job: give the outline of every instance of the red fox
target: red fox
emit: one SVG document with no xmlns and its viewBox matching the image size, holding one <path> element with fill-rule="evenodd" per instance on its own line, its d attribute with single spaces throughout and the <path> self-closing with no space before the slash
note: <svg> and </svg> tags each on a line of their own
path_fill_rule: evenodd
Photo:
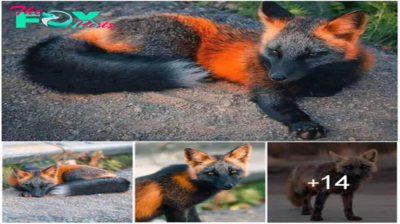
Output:
<svg viewBox="0 0 400 224">
<path fill-rule="evenodd" d="M 353 84 L 372 66 L 374 60 L 372 54 L 360 45 L 359 40 L 367 25 L 367 14 L 361 11 L 353 11 L 331 20 L 319 19 L 302 16 L 296 16 L 273 2 L 263 2 L 258 10 L 260 22 L 250 21 L 243 19 L 232 20 L 218 15 L 193 16 L 168 13 L 122 18 L 112 22 L 112 28 L 97 28 L 81 30 L 67 37 L 53 37 L 29 49 L 24 62 L 28 77 L 35 82 L 61 92 L 70 92 L 87 94 L 128 91 L 156 91 L 173 88 L 192 87 L 209 76 L 234 82 L 248 87 L 251 98 L 265 114 L 287 126 L 289 131 L 297 137 L 305 139 L 317 139 L 325 136 L 325 128 L 313 120 L 294 103 L 297 97 L 315 97 L 330 96 L 340 92 L 343 88 Z"/>
<path fill-rule="evenodd" d="M 43 169 L 25 169 L 13 168 L 13 173 L 8 178 L 8 183 L 13 187 L 23 192 L 19 196 L 26 197 L 41 197 L 48 194 L 63 196 L 69 196 L 105 193 L 124 192 L 128 190 L 130 185 L 130 181 L 119 177 L 108 171 L 94 167 L 83 165 L 53 165 Z"/>
<path fill-rule="evenodd" d="M 293 170 L 287 182 L 287 196 L 294 206 L 298 207 L 302 207 L 302 215 L 311 215 L 311 220 L 317 221 L 323 220 L 322 215 L 322 211 L 326 200 L 331 193 L 337 194 L 341 194 L 343 199 L 345 215 L 348 220 L 361 220 L 361 217 L 354 215 L 352 207 L 354 192 L 359 188 L 362 181 L 372 178 L 372 174 L 377 171 L 377 163 L 378 153 L 376 149 L 372 149 L 356 157 L 347 157 L 338 155 L 331 151 L 329 153 L 333 160 L 332 162 L 312 162 L 303 164 Z M 337 184 L 345 175 L 347 178 L 347 189 Z M 314 210 L 311 205 L 311 196 L 316 195 Z M 321 180 L 329 174 L 329 187 L 327 187 L 327 179 Z M 320 184 L 313 186 L 309 183 L 314 180 Z"/>
<path fill-rule="evenodd" d="M 238 184 L 240 180 L 248 175 L 248 170 L 247 165 L 251 152 L 251 148 L 250 144 L 245 144 L 223 155 L 216 155 L 212 156 L 196 149 L 186 148 L 184 154 L 187 164 L 169 166 L 153 174 L 136 178 L 135 194 L 135 219 L 137 222 L 142 221 L 148 221 L 160 215 L 165 215 L 168 222 L 199 222 L 200 220 L 195 207 L 198 204 L 212 197 L 217 193 L 223 190 L 229 190 L 233 188 Z"/>
</svg>

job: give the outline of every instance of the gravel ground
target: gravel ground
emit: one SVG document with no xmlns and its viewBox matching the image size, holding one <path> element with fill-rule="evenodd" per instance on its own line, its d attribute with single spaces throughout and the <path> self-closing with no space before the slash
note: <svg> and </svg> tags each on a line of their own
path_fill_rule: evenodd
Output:
<svg viewBox="0 0 400 224">
<path fill-rule="evenodd" d="M 20 192 L 13 189 L 8 189 L 3 191 L 3 222 L 91 222 L 123 222 L 127 223 L 132 222 L 133 212 L 132 199 L 132 190 L 124 193 L 107 194 L 103 194 L 84 196 L 64 197 L 48 196 L 41 198 L 25 198 L 17 196 Z M 118 175 L 132 181 L 132 169 L 128 169 L 115 173 Z"/>
<path fill-rule="evenodd" d="M 297 140 L 289 136 L 285 127 L 261 114 L 254 103 L 248 100 L 245 88 L 226 82 L 216 82 L 190 89 L 180 89 L 156 93 L 152 92 L 135 94 L 126 92 L 97 95 L 71 95 L 54 93 L 23 78 L 19 62 L 27 48 L 48 36 L 71 33 L 74 29 L 66 28 L 58 29 L 48 28 L 41 24 L 29 24 L 26 29 L 15 29 L 15 10 L 8 9 L 13 5 L 23 5 L 27 3 L 3 2 L 3 140 L 87 140 L 145 140 L 149 141 L 198 140 L 279 141 Z M 311 98 L 300 101 L 300 106 L 329 130 L 328 137 L 322 140 L 346 140 L 397 141 L 397 56 L 374 50 L 377 56 L 377 65 L 361 82 L 333 97 L 325 98 Z M 203 13 L 237 16 L 231 12 L 185 4 L 181 2 L 29 2 L 37 9 L 75 11 L 102 11 L 102 16 L 95 17 L 100 21 L 127 15 L 136 15 L 151 12 Z"/>
</svg>

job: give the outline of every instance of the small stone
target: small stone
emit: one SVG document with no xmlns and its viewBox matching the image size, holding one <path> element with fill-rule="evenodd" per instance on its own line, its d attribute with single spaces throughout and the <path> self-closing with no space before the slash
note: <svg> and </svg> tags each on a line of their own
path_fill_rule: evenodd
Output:
<svg viewBox="0 0 400 224">
<path fill-rule="evenodd" d="M 351 137 L 347 140 L 351 141 L 355 141 L 357 140 L 353 137 Z"/>
<path fill-rule="evenodd" d="M 140 113 L 141 111 L 142 113 L 142 109 L 139 107 L 134 107 L 134 112 Z"/>
<path fill-rule="evenodd" d="M 106 12 L 99 14 L 103 17 L 112 17 L 113 16 L 113 12 Z"/>
</svg>

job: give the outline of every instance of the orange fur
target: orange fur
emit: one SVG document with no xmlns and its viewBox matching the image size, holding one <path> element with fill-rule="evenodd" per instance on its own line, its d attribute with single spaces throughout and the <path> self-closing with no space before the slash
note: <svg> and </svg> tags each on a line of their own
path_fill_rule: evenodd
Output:
<svg viewBox="0 0 400 224">
<path fill-rule="evenodd" d="M 221 31 L 237 32 L 233 27 L 222 25 L 218 25 L 211 21 L 206 19 L 174 14 L 163 14 L 166 16 L 174 18 L 180 22 L 194 29 L 196 34 L 200 36 L 201 42 L 197 52 L 197 63 L 211 71 L 215 78 L 223 79 L 244 85 L 248 85 L 249 79 L 248 66 L 247 61 L 250 54 L 258 51 L 258 44 L 248 40 L 244 36 L 242 40 L 232 43 L 228 41 L 230 37 Z M 211 49 L 213 53 L 209 53 Z"/>
<path fill-rule="evenodd" d="M 237 165 L 242 168 L 245 172 L 244 176 L 248 176 L 248 160 L 249 160 L 252 148 L 250 144 L 247 143 L 235 149 L 229 154 L 228 154 L 223 158 L 226 160 L 232 163 Z"/>
<path fill-rule="evenodd" d="M 139 49 L 131 44 L 127 42 L 124 42 L 120 40 L 114 40 L 112 37 L 112 33 L 111 29 L 99 28 L 101 29 L 95 28 L 88 28 L 73 34 L 69 37 L 71 37 L 75 39 L 84 40 L 97 46 L 107 51 L 117 53 L 134 53 L 139 51 Z"/>
<path fill-rule="evenodd" d="M 49 167 L 44 171 L 40 174 L 41 177 L 52 182 L 56 185 L 59 185 L 64 183 L 63 178 L 63 174 L 68 171 L 75 169 L 76 168 L 87 167 L 89 166 L 83 165 L 54 165 Z M 8 178 L 8 183 L 12 186 L 20 185 L 32 177 L 31 173 L 28 171 L 22 171 L 20 176 L 16 177 L 14 174 L 10 174 Z M 108 177 L 116 177 L 116 175 L 112 173 L 108 173 L 101 176 L 91 177 L 90 176 L 84 177 L 81 178 L 85 179 L 101 178 Z"/>
<path fill-rule="evenodd" d="M 148 217 L 152 217 L 153 215 L 157 213 L 157 209 L 161 206 L 163 199 L 162 195 L 161 188 L 157 183 L 154 183 L 149 181 L 146 183 L 136 183 L 135 190 L 135 218 L 136 220 L 141 219 Z"/>
<path fill-rule="evenodd" d="M 195 191 L 196 189 L 192 182 L 190 182 L 188 178 L 190 177 L 189 171 L 188 173 L 187 171 L 185 172 L 179 173 L 173 176 L 172 179 L 176 181 L 178 185 L 179 186 L 184 189 L 191 191 Z"/>
</svg>

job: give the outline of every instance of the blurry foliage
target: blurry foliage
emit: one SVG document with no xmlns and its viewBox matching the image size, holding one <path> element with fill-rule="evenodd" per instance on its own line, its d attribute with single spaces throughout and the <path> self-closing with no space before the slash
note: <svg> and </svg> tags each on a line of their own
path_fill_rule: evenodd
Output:
<svg viewBox="0 0 400 224">
<path fill-rule="evenodd" d="M 260 204 L 261 203 L 265 203 L 265 182 L 253 182 L 249 183 L 241 183 L 235 188 L 231 190 L 227 191 L 223 191 L 221 192 L 211 199 L 197 206 L 198 211 L 212 210 L 221 209 L 228 209 L 233 210 L 249 208 L 254 205 Z"/>
<path fill-rule="evenodd" d="M 101 151 L 97 151 L 90 153 L 85 152 L 78 154 L 71 151 L 66 150 L 59 154 L 50 157 L 45 160 L 38 162 L 34 162 L 36 167 L 44 167 L 49 166 L 53 164 L 68 164 L 71 160 L 77 164 L 81 164 L 93 166 L 112 171 L 116 171 L 131 167 L 132 167 L 133 158 L 132 154 L 115 155 L 109 156 L 104 156 Z M 9 165 L 3 166 L 3 189 L 10 187 L 7 182 L 7 178 L 12 172 L 12 167 L 25 168 L 25 163 L 20 164 Z"/>
<path fill-rule="evenodd" d="M 343 1 L 335 2 L 291 2 L 283 1 L 278 3 L 285 8 L 294 14 L 299 15 L 307 15 L 328 18 L 333 18 L 348 12 L 355 10 L 364 10 L 369 16 L 369 21 L 366 32 L 363 35 L 362 40 L 367 43 L 381 47 L 383 49 L 393 52 L 397 51 L 397 1 L 377 1 L 347 2 Z M 241 2 L 230 2 L 223 6 L 224 8 L 237 10 L 238 14 L 255 18 L 257 17 L 257 12 L 260 2 L 255 2 L 243 1 Z M 199 5 L 207 5 L 214 4 L 213 2 L 198 2 Z"/>
</svg>

